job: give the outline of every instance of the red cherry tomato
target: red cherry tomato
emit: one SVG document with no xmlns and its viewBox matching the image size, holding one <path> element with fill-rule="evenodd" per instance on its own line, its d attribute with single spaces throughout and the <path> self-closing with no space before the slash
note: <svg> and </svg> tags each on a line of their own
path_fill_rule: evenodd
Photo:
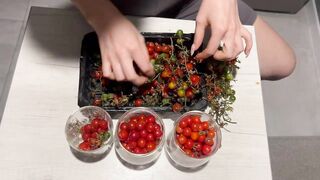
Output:
<svg viewBox="0 0 320 180">
<path fill-rule="evenodd" d="M 94 129 L 98 129 L 99 127 L 99 123 L 100 119 L 96 118 L 91 121 L 91 125 L 92 125 Z"/>
<path fill-rule="evenodd" d="M 209 155 L 210 154 L 212 150 L 211 146 L 207 145 L 203 145 L 202 148 L 202 153 L 205 155 Z"/>
<path fill-rule="evenodd" d="M 183 134 L 184 136 L 189 137 L 190 136 L 192 131 L 191 128 L 187 127 L 183 129 Z"/>
<path fill-rule="evenodd" d="M 186 149 L 192 149 L 194 144 L 194 141 L 191 139 L 187 139 L 187 140 L 184 145 Z"/>
<path fill-rule="evenodd" d="M 205 140 L 205 144 L 211 146 L 215 143 L 214 142 L 212 138 L 206 138 Z"/>
<path fill-rule="evenodd" d="M 161 139 L 161 138 L 163 134 L 162 130 L 159 129 L 154 131 L 154 135 L 156 139 Z"/>
<path fill-rule="evenodd" d="M 176 103 L 172 106 L 172 110 L 175 112 L 180 112 L 182 109 L 183 108 L 181 104 L 180 103 Z"/>
<path fill-rule="evenodd" d="M 197 132 L 199 131 L 198 124 L 193 123 L 192 125 L 191 123 L 191 127 L 192 131 Z"/>
<path fill-rule="evenodd" d="M 148 142 L 146 146 L 147 151 L 149 152 L 153 151 L 156 147 L 156 146 L 155 142 L 151 141 L 152 142 Z"/>
<path fill-rule="evenodd" d="M 194 116 L 192 116 L 192 123 L 196 124 L 200 124 L 201 123 L 200 116 L 196 115 Z"/>
<path fill-rule="evenodd" d="M 186 69 L 189 71 L 193 70 L 193 64 L 191 63 L 187 63 L 186 65 Z"/>
<path fill-rule="evenodd" d="M 99 127 L 103 130 L 107 131 L 108 129 L 108 121 L 104 120 L 101 119 L 99 122 Z"/>
<path fill-rule="evenodd" d="M 183 130 L 180 126 L 176 126 L 176 133 L 177 133 L 181 134 L 183 131 Z"/>
<path fill-rule="evenodd" d="M 162 52 L 162 46 L 158 44 L 156 45 L 155 46 L 155 51 L 159 53 Z"/>
<path fill-rule="evenodd" d="M 181 135 L 178 137 L 178 143 L 181 145 L 185 144 L 187 140 L 187 138 L 185 136 Z"/>
<path fill-rule="evenodd" d="M 134 102 L 134 106 L 136 107 L 139 107 L 143 105 L 143 100 L 139 98 L 140 99 L 136 99 Z"/>
<path fill-rule="evenodd" d="M 130 130 L 134 130 L 137 126 L 137 122 L 130 120 L 128 123 L 128 125 Z"/>
<path fill-rule="evenodd" d="M 93 132 L 90 136 L 91 138 L 98 139 L 99 135 L 97 132 Z"/>
<path fill-rule="evenodd" d="M 144 148 L 145 147 L 147 142 L 146 143 L 146 139 L 142 138 L 139 138 L 137 142 L 137 144 L 140 148 Z"/>
<path fill-rule="evenodd" d="M 204 121 L 203 123 L 202 121 L 203 130 L 207 130 L 209 127 L 209 122 L 208 121 Z"/>
<path fill-rule="evenodd" d="M 200 84 L 200 81 L 201 79 L 199 75 L 197 75 L 194 74 L 190 76 L 190 80 L 192 85 L 196 86 Z"/>
<path fill-rule="evenodd" d="M 128 123 L 124 122 L 122 124 L 121 122 L 120 129 L 123 130 L 128 130 L 129 128 Z"/>
<path fill-rule="evenodd" d="M 140 137 L 145 138 L 146 138 L 148 134 L 147 130 L 144 129 L 140 131 Z"/>
<path fill-rule="evenodd" d="M 198 142 L 202 143 L 203 142 L 205 141 L 206 137 L 205 135 L 200 135 L 198 138 Z"/>
<path fill-rule="evenodd" d="M 92 133 L 94 131 L 94 127 L 90 124 L 88 124 L 84 125 L 84 129 L 83 127 L 85 133 Z"/>
<path fill-rule="evenodd" d="M 154 134 L 150 133 L 148 133 L 146 137 L 146 140 L 149 141 L 154 141 L 155 139 Z"/>
<path fill-rule="evenodd" d="M 207 133 L 207 137 L 212 138 L 216 137 L 215 136 L 215 131 L 213 130 L 209 130 Z"/>
<path fill-rule="evenodd" d="M 186 119 L 182 119 L 179 123 L 179 127 L 183 129 L 187 127 L 188 125 L 188 123 Z"/>
<path fill-rule="evenodd" d="M 190 99 L 192 99 L 194 95 L 192 88 L 188 88 L 185 93 L 185 96 Z"/>
<path fill-rule="evenodd" d="M 134 141 L 138 140 L 139 136 L 140 138 L 140 133 L 138 131 L 134 130 L 132 131 L 131 131 L 128 138 L 130 141 Z"/>
<path fill-rule="evenodd" d="M 129 135 L 127 131 L 125 130 L 121 130 L 118 132 L 118 136 L 120 141 L 124 141 L 128 139 Z"/>
<path fill-rule="evenodd" d="M 79 149 L 84 150 L 82 151 L 87 151 L 91 150 L 91 146 L 90 143 L 85 141 L 85 142 L 80 143 L 79 145 Z"/>
<path fill-rule="evenodd" d="M 90 133 L 82 133 L 82 137 L 83 141 L 88 141 L 91 136 Z"/>
<path fill-rule="evenodd" d="M 149 123 L 155 123 L 156 119 L 153 115 L 148 115 L 146 118 L 146 122 Z"/>
</svg>

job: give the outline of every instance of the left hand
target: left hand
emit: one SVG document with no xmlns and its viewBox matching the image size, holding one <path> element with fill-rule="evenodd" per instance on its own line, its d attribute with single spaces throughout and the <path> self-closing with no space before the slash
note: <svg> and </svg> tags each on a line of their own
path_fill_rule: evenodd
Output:
<svg viewBox="0 0 320 180">
<path fill-rule="evenodd" d="M 211 30 L 211 36 L 208 43 L 207 47 L 203 51 L 196 55 L 196 58 L 201 60 L 207 58 L 211 56 L 218 60 L 231 60 L 236 58 L 240 53 L 244 51 L 247 56 L 248 56 L 252 47 L 252 38 L 250 32 L 241 24 L 238 11 L 238 7 L 237 0 L 203 0 L 196 19 L 196 24 L 195 37 L 194 42 L 191 48 L 191 53 L 192 53 L 199 48 L 203 41 L 205 30 L 208 26 Z M 223 42 L 223 50 L 217 50 L 219 46 L 220 42 Z M 244 49 L 242 38 L 245 40 L 245 47 Z"/>
</svg>

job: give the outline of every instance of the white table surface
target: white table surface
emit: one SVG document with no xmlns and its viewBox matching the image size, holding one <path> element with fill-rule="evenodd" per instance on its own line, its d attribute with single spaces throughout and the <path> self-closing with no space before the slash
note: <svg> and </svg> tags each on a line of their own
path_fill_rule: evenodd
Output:
<svg viewBox="0 0 320 180">
<path fill-rule="evenodd" d="M 240 57 L 241 62 L 235 86 L 237 99 L 232 116 L 238 124 L 226 127 L 232 132 L 222 131 L 222 147 L 212 158 L 205 168 L 193 173 L 178 170 L 169 163 L 164 151 L 156 163 L 148 169 L 138 171 L 127 168 L 118 160 L 113 149 L 107 157 L 100 161 L 93 163 L 86 163 L 79 160 L 72 154 L 65 139 L 64 130 L 66 120 L 70 114 L 78 109 L 77 100 L 79 69 L 79 58 L 82 36 L 91 30 L 78 13 L 70 11 L 38 8 L 33 8 L 30 15 L 4 113 L 0 128 L 0 180 L 67 180 L 74 179 L 79 180 L 98 179 L 144 179 L 148 180 L 159 179 L 193 179 L 268 180 L 272 179 L 271 174 L 268 145 L 258 64 L 257 52 L 255 43 L 251 54 L 248 58 Z M 135 22 L 141 31 L 159 31 L 174 32 L 178 29 L 182 29 L 186 32 L 194 32 L 194 21 L 170 20 L 146 18 Z M 165 119 L 166 130 L 171 129 L 173 122 L 169 119 Z M 247 27 L 253 34 L 253 39 L 255 40 L 253 27 Z"/>
</svg>

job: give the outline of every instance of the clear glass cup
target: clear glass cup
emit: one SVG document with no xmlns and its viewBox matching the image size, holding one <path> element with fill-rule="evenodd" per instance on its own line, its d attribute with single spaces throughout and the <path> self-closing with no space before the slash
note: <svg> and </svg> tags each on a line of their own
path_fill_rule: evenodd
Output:
<svg viewBox="0 0 320 180">
<path fill-rule="evenodd" d="M 112 119 L 108 113 L 103 109 L 99 107 L 93 106 L 86 106 L 81 108 L 70 116 L 66 122 L 65 131 L 66 138 L 72 151 L 77 157 L 81 156 L 85 158 L 98 158 L 106 154 L 111 150 L 113 143 L 113 124 Z M 98 118 L 107 120 L 108 124 L 108 132 L 110 133 L 110 137 L 105 141 L 103 143 L 100 147 L 94 150 L 84 151 L 78 148 L 79 144 L 83 141 L 81 135 L 80 128 L 86 124 L 89 124 L 93 118 Z"/>
<path fill-rule="evenodd" d="M 119 119 L 116 127 L 115 134 L 115 150 L 122 160 L 131 165 L 136 166 L 146 166 L 150 164 L 152 164 L 157 160 L 161 153 L 165 140 L 165 131 L 164 124 L 161 117 L 155 112 L 151 109 L 143 107 L 136 107 L 138 108 L 133 108 L 122 115 Z M 120 128 L 121 123 L 124 122 L 128 121 L 131 117 L 141 113 L 153 115 L 156 119 L 156 121 L 161 127 L 163 134 L 163 135 L 159 143 L 156 148 L 152 151 L 148 153 L 144 154 L 136 154 L 131 152 L 124 148 L 120 141 L 118 137 L 118 132 Z"/>
<path fill-rule="evenodd" d="M 166 142 L 166 146 L 165 148 L 170 158 L 176 165 L 181 166 L 185 168 L 195 169 L 200 167 L 208 162 L 213 154 L 215 154 L 217 151 L 221 146 L 221 132 L 220 128 L 210 115 L 206 113 L 199 111 L 190 111 L 185 113 L 181 116 L 174 122 L 174 126 L 172 130 L 169 134 Z M 175 136 L 176 138 L 176 128 L 179 124 L 180 121 L 185 117 L 192 115 L 198 115 L 201 117 L 201 121 L 209 121 L 210 126 L 213 126 L 215 130 L 214 145 L 212 146 L 212 150 L 210 154 L 204 157 L 197 158 L 188 156 L 180 147 L 177 142 Z"/>
</svg>

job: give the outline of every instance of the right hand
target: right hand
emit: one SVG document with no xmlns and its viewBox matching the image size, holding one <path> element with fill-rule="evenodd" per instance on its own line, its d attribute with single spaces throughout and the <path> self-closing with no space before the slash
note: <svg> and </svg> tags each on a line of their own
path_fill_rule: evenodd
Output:
<svg viewBox="0 0 320 180">
<path fill-rule="evenodd" d="M 149 56 L 145 44 L 144 38 L 130 21 L 126 19 L 123 15 L 118 12 L 115 12 L 112 17 L 104 18 L 98 21 L 100 23 L 95 23 L 94 27 L 98 35 L 101 54 L 102 60 L 102 68 L 104 76 L 110 79 L 120 81 L 130 81 L 136 85 L 140 85 L 146 82 L 148 77 L 152 77 L 154 73 L 153 67 L 149 59 Z M 134 67 L 134 61 L 137 66 L 142 73 L 137 73 Z"/>
</svg>

